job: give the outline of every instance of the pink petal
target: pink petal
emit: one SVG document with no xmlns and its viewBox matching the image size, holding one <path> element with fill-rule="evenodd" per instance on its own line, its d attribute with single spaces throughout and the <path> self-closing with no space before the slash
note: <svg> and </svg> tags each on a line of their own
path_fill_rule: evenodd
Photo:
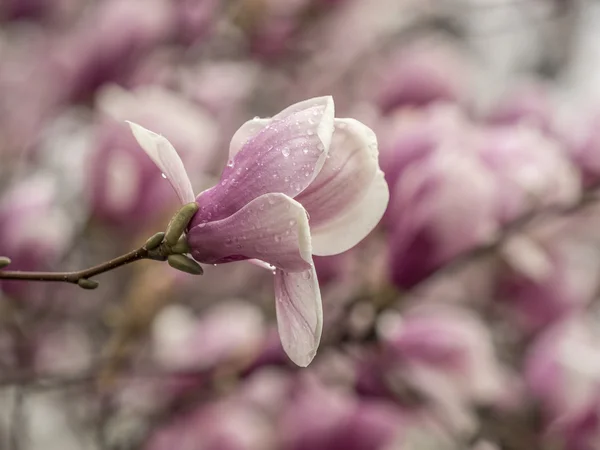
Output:
<svg viewBox="0 0 600 450">
<path fill-rule="evenodd" d="M 310 231 L 306 212 L 302 205 L 284 194 L 274 193 L 260 196 L 226 219 L 210 222 L 200 223 L 188 231 L 188 241 L 192 249 L 192 256 L 201 263 L 221 263 L 251 259 L 259 259 L 276 267 L 291 271 L 303 271 L 312 264 Z"/>
<path fill-rule="evenodd" d="M 309 211 L 312 234 L 318 237 L 318 245 L 314 245 L 314 254 L 329 255 L 340 253 L 354 246 L 374 228 L 381 218 L 387 206 L 389 196 L 387 184 L 383 179 L 379 166 L 376 136 L 370 128 L 353 119 L 335 119 L 336 127 L 327 161 L 315 181 L 296 198 Z"/>
<path fill-rule="evenodd" d="M 274 192 L 280 192 L 293 198 L 310 184 L 319 173 L 325 162 L 333 133 L 334 105 L 331 97 L 321 97 L 294 105 L 273 118 L 271 123 L 260 131 L 246 143 L 224 170 L 219 184 L 201 194 L 197 200 L 202 207 L 194 220 L 194 225 L 204 220 L 222 219 L 232 214 L 252 200 L 261 195 Z M 283 114 L 288 110 L 292 112 Z"/>
<path fill-rule="evenodd" d="M 276 270 L 275 281 L 276 309 L 279 335 L 285 352 L 294 363 L 305 368 L 314 358 L 320 341 L 322 330 L 322 309 L 321 296 L 314 266 L 303 272 L 292 273 Z"/>
<path fill-rule="evenodd" d="M 233 160 L 236 155 L 250 139 L 257 135 L 261 130 L 274 121 L 280 120 L 289 116 L 313 107 L 317 103 L 333 101 L 331 97 L 321 97 L 319 98 L 314 98 L 302 101 L 287 107 L 276 115 L 270 118 L 254 118 L 244 123 L 235 133 L 230 143 L 229 159 Z M 323 139 L 330 139 L 329 134 L 329 130 L 323 129 Z"/>
<path fill-rule="evenodd" d="M 146 129 L 141 126 L 131 122 L 128 122 L 135 138 L 142 148 L 163 173 L 174 189 L 182 204 L 186 204 L 194 201 L 194 194 L 192 186 L 183 164 L 179 156 L 174 148 L 168 140 L 162 136 Z"/>
<path fill-rule="evenodd" d="M 229 160 L 232 161 L 238 153 L 248 141 L 259 133 L 263 129 L 272 122 L 273 118 L 254 118 L 244 123 L 236 132 L 231 139 L 229 153 Z"/>
</svg>

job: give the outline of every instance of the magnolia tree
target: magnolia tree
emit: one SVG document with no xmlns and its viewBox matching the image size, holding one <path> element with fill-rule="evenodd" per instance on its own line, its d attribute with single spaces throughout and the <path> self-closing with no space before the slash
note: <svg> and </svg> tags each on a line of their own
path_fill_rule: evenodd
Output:
<svg viewBox="0 0 600 450">
<path fill-rule="evenodd" d="M 600 347 L 598 298 L 600 290 L 600 142 L 597 124 L 596 5 L 579 2 L 446 2 L 430 6 L 392 0 L 200 1 L 175 0 L 27 1 L 0 3 L 0 110 L 0 376 L 0 449 L 285 450 L 595 450 L 600 448 Z"/>
</svg>

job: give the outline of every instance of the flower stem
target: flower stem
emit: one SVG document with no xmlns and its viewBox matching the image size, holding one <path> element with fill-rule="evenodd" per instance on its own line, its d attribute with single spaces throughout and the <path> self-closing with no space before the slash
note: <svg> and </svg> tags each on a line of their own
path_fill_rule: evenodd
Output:
<svg viewBox="0 0 600 450">
<path fill-rule="evenodd" d="M 149 250 L 144 246 L 113 259 L 87 269 L 69 272 L 45 272 L 23 271 L 14 271 L 0 270 L 0 279 L 51 282 L 62 282 L 75 284 L 79 284 L 81 280 L 86 280 L 96 275 L 98 275 L 143 259 L 149 259 Z"/>
</svg>

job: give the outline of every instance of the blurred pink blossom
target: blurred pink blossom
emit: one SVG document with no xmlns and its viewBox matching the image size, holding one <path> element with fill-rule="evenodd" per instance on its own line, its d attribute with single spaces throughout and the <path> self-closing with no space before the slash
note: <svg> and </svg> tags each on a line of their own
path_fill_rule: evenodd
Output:
<svg viewBox="0 0 600 450">
<path fill-rule="evenodd" d="M 66 210 L 61 207 L 58 183 L 51 175 L 40 173 L 21 180 L 10 187 L 0 199 L 0 248 L 3 256 L 7 256 L 12 260 L 11 269 L 18 270 L 39 270 L 48 269 L 63 256 L 71 244 L 75 230 L 75 224 L 68 215 Z M 15 295 L 28 287 L 23 283 L 3 281 L 2 288 Z M 44 222 L 40 227 L 40 220 Z"/>
<path fill-rule="evenodd" d="M 551 438 L 559 438 L 569 450 L 585 450 L 595 448 L 600 439 L 600 371 L 599 338 L 595 319 L 579 317 L 558 324 L 544 332 L 536 341 L 530 350 L 526 362 L 526 378 L 532 393 L 540 404 Z"/>
<path fill-rule="evenodd" d="M 250 359 L 257 354 L 265 338 L 264 320 L 261 312 L 256 306 L 238 301 L 231 301 L 213 306 L 199 318 L 195 318 L 192 313 L 181 306 L 171 306 L 162 311 L 153 324 L 154 348 L 155 357 L 160 364 L 174 370 L 206 370 L 216 366 Z"/>
</svg>

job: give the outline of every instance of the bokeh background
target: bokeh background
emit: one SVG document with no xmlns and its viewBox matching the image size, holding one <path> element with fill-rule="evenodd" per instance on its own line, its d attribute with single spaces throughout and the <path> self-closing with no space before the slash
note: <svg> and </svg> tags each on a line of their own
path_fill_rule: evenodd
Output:
<svg viewBox="0 0 600 450">
<path fill-rule="evenodd" d="M 324 305 L 324 333 L 320 350 L 310 368 L 298 369 L 284 356 L 275 328 L 271 273 L 244 262 L 207 267 L 202 278 L 176 272 L 165 264 L 144 261 L 98 277 L 100 288 L 89 292 L 70 285 L 13 282 L 0 284 L 0 450 L 142 449 L 147 450 L 600 450 L 600 206 L 596 192 L 600 182 L 600 2 L 585 0 L 0 0 L 0 255 L 11 257 L 14 269 L 69 270 L 87 267 L 129 251 L 163 228 L 178 205 L 174 193 L 133 139 L 123 120 L 131 120 L 166 136 L 180 152 L 198 192 L 214 184 L 226 162 L 230 136 L 248 118 L 270 116 L 294 102 L 319 95 L 334 95 L 337 117 L 355 117 L 376 130 L 381 162 L 391 190 L 390 206 L 380 225 L 359 246 L 341 255 L 316 260 Z"/>
</svg>

